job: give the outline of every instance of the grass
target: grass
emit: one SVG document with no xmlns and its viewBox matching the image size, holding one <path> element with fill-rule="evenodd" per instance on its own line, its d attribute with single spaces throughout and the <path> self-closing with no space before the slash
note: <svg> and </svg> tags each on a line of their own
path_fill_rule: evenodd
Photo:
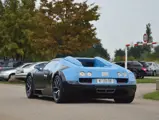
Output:
<svg viewBox="0 0 159 120">
<path fill-rule="evenodd" d="M 144 99 L 159 100 L 159 91 L 153 91 L 155 92 L 145 94 L 144 97 Z"/>
<path fill-rule="evenodd" d="M 156 83 L 156 80 L 159 80 L 159 79 L 151 79 L 146 78 L 142 79 L 137 79 L 137 83 Z"/>
</svg>

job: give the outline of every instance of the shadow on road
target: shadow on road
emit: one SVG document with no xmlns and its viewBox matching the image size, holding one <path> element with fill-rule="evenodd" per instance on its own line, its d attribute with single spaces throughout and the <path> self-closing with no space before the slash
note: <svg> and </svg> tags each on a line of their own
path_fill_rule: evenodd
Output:
<svg viewBox="0 0 159 120">
<path fill-rule="evenodd" d="M 116 103 L 111 99 L 88 99 L 90 100 L 86 99 L 74 99 L 72 100 L 67 101 L 69 102 L 61 103 L 58 104 L 62 104 L 93 104 L 91 103 L 98 104 L 104 104 L 102 103 L 107 104 L 125 104 L 123 103 Z M 38 97 L 34 99 L 39 100 L 50 102 L 54 102 L 53 98 L 49 97 Z M 132 103 L 130 104 L 135 104 L 133 103 Z"/>
</svg>

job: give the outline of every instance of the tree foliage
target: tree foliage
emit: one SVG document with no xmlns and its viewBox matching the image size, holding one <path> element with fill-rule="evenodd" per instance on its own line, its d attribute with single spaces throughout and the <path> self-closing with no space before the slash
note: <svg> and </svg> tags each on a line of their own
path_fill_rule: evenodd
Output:
<svg viewBox="0 0 159 120">
<path fill-rule="evenodd" d="M 74 56 L 83 57 L 94 57 L 98 56 L 104 58 L 108 60 L 110 60 L 110 56 L 107 50 L 108 49 L 103 48 L 102 44 L 101 43 L 97 43 L 99 44 L 94 45 L 90 48 L 88 48 L 88 49 L 84 51 L 78 52 L 75 54 L 74 55 Z"/>
<path fill-rule="evenodd" d="M 123 61 L 125 58 L 125 51 L 121 49 L 117 49 L 116 51 L 115 49 L 115 61 Z"/>
<path fill-rule="evenodd" d="M 5 0 L 4 5 L 0 0 L 0 30 L 1 28 L 0 35 L 0 51 L 3 56 L 7 56 L 17 58 L 24 58 L 22 59 L 31 58 L 35 58 L 35 55 L 39 59 L 48 59 L 53 58 L 57 56 L 57 54 L 61 54 L 65 55 L 69 54 L 73 55 L 75 53 L 87 50 L 87 49 L 93 47 L 91 46 L 100 42 L 96 36 L 96 29 L 92 23 L 93 21 L 97 21 L 100 16 L 98 12 L 99 7 L 94 4 L 87 4 L 87 1 L 83 2 L 76 2 L 73 0 L 53 0 L 49 2 L 46 0 L 41 0 L 41 3 L 39 9 L 35 8 L 35 0 L 21 0 L 21 2 L 18 0 Z"/>
<path fill-rule="evenodd" d="M 153 40 L 151 28 L 151 24 L 149 22 L 146 26 L 146 33 L 148 37 L 147 43 L 148 41 L 148 43 L 153 42 Z"/>
</svg>

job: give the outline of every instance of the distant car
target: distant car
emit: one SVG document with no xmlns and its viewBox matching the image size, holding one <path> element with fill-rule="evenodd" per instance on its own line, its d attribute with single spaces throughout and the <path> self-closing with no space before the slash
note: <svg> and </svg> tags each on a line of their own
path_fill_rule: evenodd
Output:
<svg viewBox="0 0 159 120">
<path fill-rule="evenodd" d="M 106 98 L 113 99 L 118 103 L 130 103 L 134 100 L 136 89 L 136 80 L 134 74 L 130 71 L 126 69 L 115 64 L 109 62 L 104 59 L 99 57 L 91 58 L 78 58 L 67 56 L 69 57 L 61 58 L 57 58 L 52 60 L 43 68 L 36 66 L 35 67 L 36 70 L 29 73 L 28 74 L 26 78 L 26 94 L 28 98 L 33 98 L 40 95 L 41 96 L 48 96 L 53 97 L 55 102 L 58 103 L 67 102 L 65 101 L 70 100 L 77 97 L 84 98 Z"/>
<path fill-rule="evenodd" d="M 147 62 L 143 61 L 139 61 L 143 66 L 143 68 L 142 68 L 145 72 L 145 76 L 152 76 L 153 74 L 153 70 L 149 68 L 149 64 Z"/>
<path fill-rule="evenodd" d="M 41 68 L 45 66 L 48 62 L 46 61 L 42 62 L 39 62 L 33 63 L 25 67 L 17 69 L 15 73 L 15 77 L 16 79 L 25 80 L 26 77 L 28 73 L 34 70 L 35 68 L 35 66 L 40 66 Z"/>
<path fill-rule="evenodd" d="M 21 65 L 21 66 L 9 69 L 4 70 L 0 72 L 0 79 L 3 80 L 7 81 L 11 78 L 13 77 L 11 76 L 14 76 L 17 69 L 24 68 L 26 66 L 32 64 L 30 63 L 25 63 Z"/>
<path fill-rule="evenodd" d="M 13 69 L 22 65 L 24 62 L 20 61 L 9 61 L 7 62 L 3 62 L 0 66 L 0 71 L 6 70 Z"/>
<path fill-rule="evenodd" d="M 128 61 L 127 64 L 127 69 L 128 69 L 133 72 L 135 76 L 137 79 L 140 78 L 144 78 L 145 74 L 146 76 L 146 71 L 142 64 L 137 61 Z M 119 62 L 114 63 L 123 67 L 125 67 L 125 62 L 123 61 L 121 61 Z"/>
<path fill-rule="evenodd" d="M 148 66 L 149 64 L 149 70 L 150 68 L 153 72 L 153 76 L 155 76 L 159 75 L 159 67 L 157 63 L 153 62 L 147 62 Z"/>
</svg>

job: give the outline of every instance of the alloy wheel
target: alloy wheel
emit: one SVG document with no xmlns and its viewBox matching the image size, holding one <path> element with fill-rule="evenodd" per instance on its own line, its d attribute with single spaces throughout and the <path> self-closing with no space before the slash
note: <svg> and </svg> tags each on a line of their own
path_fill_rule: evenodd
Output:
<svg viewBox="0 0 159 120">
<path fill-rule="evenodd" d="M 32 85 L 32 81 L 31 77 L 28 77 L 26 81 L 26 92 L 28 96 L 31 94 Z"/>
<path fill-rule="evenodd" d="M 54 81 L 53 82 L 53 96 L 55 100 L 58 100 L 60 98 L 61 86 L 61 79 L 59 77 L 55 77 Z"/>
</svg>

